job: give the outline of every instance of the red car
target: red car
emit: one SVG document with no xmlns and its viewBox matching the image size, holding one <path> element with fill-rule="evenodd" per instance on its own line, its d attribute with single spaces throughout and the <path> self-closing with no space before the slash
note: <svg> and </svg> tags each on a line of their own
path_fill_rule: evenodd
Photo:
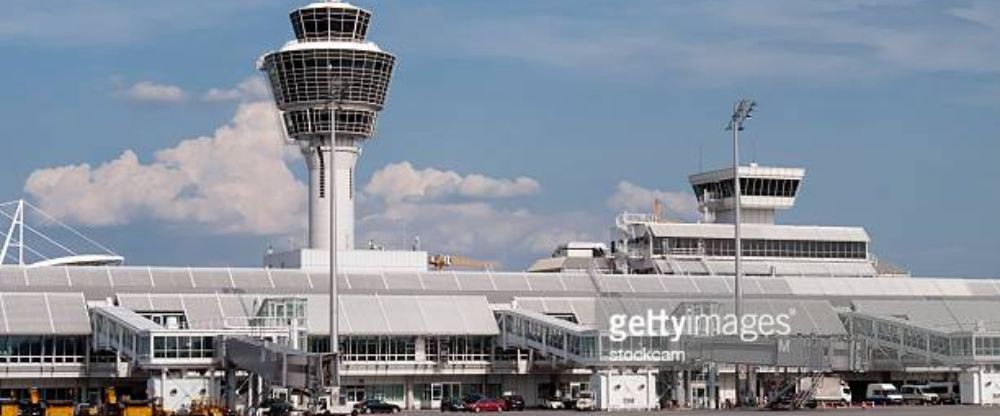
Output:
<svg viewBox="0 0 1000 416">
<path fill-rule="evenodd" d="M 465 408 L 469 411 L 478 413 L 479 412 L 488 411 L 503 412 L 504 402 L 487 398 L 482 398 L 476 401 L 467 403 Z"/>
</svg>

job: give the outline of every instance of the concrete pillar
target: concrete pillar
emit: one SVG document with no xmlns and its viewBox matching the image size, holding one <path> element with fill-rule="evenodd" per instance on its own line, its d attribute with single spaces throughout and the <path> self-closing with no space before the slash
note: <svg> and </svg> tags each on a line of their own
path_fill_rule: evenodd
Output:
<svg viewBox="0 0 1000 416">
<path fill-rule="evenodd" d="M 718 384 L 718 367 L 713 363 L 709 363 L 706 369 L 707 373 L 706 382 L 707 406 L 712 409 L 716 409 L 719 407 L 717 398 Z"/>
<path fill-rule="evenodd" d="M 692 402 L 692 398 L 693 394 L 692 390 L 690 370 L 684 370 L 683 372 L 684 376 L 683 380 L 684 388 L 684 397 L 683 402 L 685 406 L 690 406 Z"/>
<path fill-rule="evenodd" d="M 414 386 L 412 378 L 406 376 L 404 386 L 405 384 L 405 408 L 407 409 L 414 410 Z"/>
</svg>

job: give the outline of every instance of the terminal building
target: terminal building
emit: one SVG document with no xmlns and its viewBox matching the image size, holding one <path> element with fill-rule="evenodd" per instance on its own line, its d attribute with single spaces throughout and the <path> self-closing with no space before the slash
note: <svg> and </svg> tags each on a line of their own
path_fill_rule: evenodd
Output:
<svg viewBox="0 0 1000 416">
<path fill-rule="evenodd" d="M 353 170 L 361 143 L 373 135 L 395 58 L 366 40 L 371 12 L 336 1 L 311 4 L 290 13 L 297 39 L 261 59 L 258 66 L 267 73 L 289 137 L 303 150 L 310 172 L 310 247 L 266 256 L 262 268 L 174 268 L 123 266 L 120 257 L 108 256 L 113 261 L 4 263 L 10 247 L 25 248 L 12 215 L 9 227 L 0 227 L 4 250 L 0 258 L 0 397 L 23 397 L 37 387 L 45 398 L 95 402 L 109 385 L 134 398 L 159 398 L 167 409 L 179 410 L 199 399 L 248 410 L 277 395 L 302 404 L 326 391 L 330 362 L 330 277 L 324 259 L 333 248 L 346 260 L 339 270 L 340 398 L 349 403 L 376 397 L 408 409 L 437 409 L 445 398 L 473 394 L 519 393 L 530 407 L 592 391 L 602 409 L 658 408 L 677 404 L 709 408 L 742 397 L 771 397 L 803 379 L 836 375 L 862 398 L 867 383 L 955 382 L 964 403 L 993 404 L 1000 390 L 1000 280 L 916 277 L 877 260 L 864 228 L 776 224 L 778 210 L 791 208 L 802 185 L 804 170 L 751 165 L 740 168 L 745 223 L 744 314 L 782 316 L 788 331 L 761 333 L 753 339 L 699 330 L 681 337 L 645 336 L 618 337 L 611 324 L 616 316 L 645 316 L 656 309 L 672 316 L 724 316 L 733 314 L 733 170 L 699 173 L 689 178 L 703 214 L 698 223 L 669 222 L 658 215 L 624 213 L 616 219 L 609 243 L 568 243 L 524 272 L 428 270 L 426 253 L 419 251 L 384 252 L 355 249 L 353 239 Z M 337 199 L 338 241 L 329 239 L 329 198 Z"/>
</svg>

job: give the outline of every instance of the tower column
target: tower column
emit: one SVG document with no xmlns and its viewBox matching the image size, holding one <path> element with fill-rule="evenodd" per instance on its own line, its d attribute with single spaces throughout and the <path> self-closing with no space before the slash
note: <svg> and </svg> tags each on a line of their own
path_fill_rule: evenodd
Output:
<svg viewBox="0 0 1000 416">
<path fill-rule="evenodd" d="M 328 144 L 317 145 L 312 141 L 303 144 L 300 149 L 306 161 L 309 174 L 309 248 L 320 250 L 330 250 L 330 197 L 336 198 L 337 210 L 337 224 L 339 240 L 337 244 L 338 251 L 353 250 L 354 246 L 354 175 L 359 149 L 353 142 L 348 144 L 341 142 L 336 148 L 336 156 L 335 171 L 330 169 L 330 153 Z"/>
</svg>

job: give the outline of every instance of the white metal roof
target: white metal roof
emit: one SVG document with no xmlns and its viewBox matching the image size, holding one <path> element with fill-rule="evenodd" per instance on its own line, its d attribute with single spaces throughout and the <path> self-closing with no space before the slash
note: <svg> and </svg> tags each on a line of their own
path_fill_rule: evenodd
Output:
<svg viewBox="0 0 1000 416">
<path fill-rule="evenodd" d="M 343 9 L 366 10 L 352 4 L 343 1 L 335 0 L 327 1 L 315 2 L 302 7 L 299 7 L 293 10 L 293 12 L 297 10 L 309 9 L 322 8 L 339 8 Z"/>
<path fill-rule="evenodd" d="M 499 329 L 485 296 L 371 296 L 345 295 L 340 297 L 340 329 L 344 335 L 495 335 L 499 333 Z M 308 296 L 307 309 L 309 333 L 319 335 L 329 334 L 329 297 L 314 295 Z"/>
<path fill-rule="evenodd" d="M 83 295 L 79 293 L 0 293 L 0 335 L 44 335 L 51 334 L 74 335 L 88 335 L 91 331 L 89 316 Z"/>
<path fill-rule="evenodd" d="M 148 319 L 125 307 L 110 305 L 99 305 L 92 308 L 96 313 L 104 314 L 114 319 L 118 322 L 127 326 L 136 331 L 153 331 L 165 329 L 164 327 Z"/>
<path fill-rule="evenodd" d="M 750 239 L 828 241 L 842 241 L 869 242 L 870 238 L 864 228 L 860 227 L 804 226 L 799 225 L 743 224 L 741 230 L 741 238 Z M 732 239 L 734 235 L 734 229 L 732 224 L 696 223 L 653 223 L 648 226 L 655 237 L 718 238 L 716 239 Z"/>
</svg>

